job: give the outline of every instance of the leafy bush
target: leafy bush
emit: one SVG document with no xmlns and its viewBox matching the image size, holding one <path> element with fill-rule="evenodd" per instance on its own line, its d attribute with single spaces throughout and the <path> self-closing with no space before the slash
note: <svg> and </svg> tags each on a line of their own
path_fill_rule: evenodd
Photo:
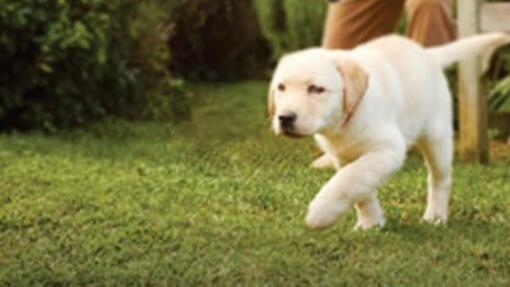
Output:
<svg viewBox="0 0 510 287">
<path fill-rule="evenodd" d="M 273 59 L 277 59 L 284 53 L 292 50 L 296 50 L 312 46 L 319 46 L 321 42 L 325 18 L 325 14 L 327 6 L 325 1 L 280 0 L 255 0 L 257 10 L 260 21 L 262 24 L 262 31 L 271 44 L 273 51 Z"/>
<path fill-rule="evenodd" d="M 193 1 L 183 1 L 173 10 L 171 24 L 173 28 L 172 36 L 169 42 L 172 51 L 171 70 L 189 79 L 223 80 L 245 78 L 259 74 L 261 70 L 266 69 L 270 55 L 270 48 L 261 33 L 255 9 L 252 0 L 195 0 Z"/>
<path fill-rule="evenodd" d="M 491 92 L 489 100 L 489 107 L 491 111 L 510 111 L 510 47 L 506 47 L 497 52 L 495 59 L 493 67 L 489 74 L 489 78 L 491 79 Z"/>
<path fill-rule="evenodd" d="M 285 52 L 311 46 L 320 45 L 326 8 L 326 2 L 294 0 L 196 0 L 181 2 L 173 12 L 172 17 L 173 35 L 169 41 L 172 53 L 171 70 L 187 78 L 196 79 L 236 79 L 250 77 L 259 74 L 267 69 L 270 64 Z"/>
<path fill-rule="evenodd" d="M 134 118 L 170 115 L 172 110 L 164 111 L 159 108 L 164 101 L 182 101 L 179 90 L 174 94 L 175 86 L 169 77 L 166 67 L 169 57 L 169 52 L 166 45 L 166 31 L 163 25 L 173 1 L 101 0 L 66 1 L 62 0 L 0 0 L 0 105 L 0 129 L 15 129 L 67 127 L 82 124 L 90 120 L 112 115 Z M 160 94 L 159 90 L 170 91 L 173 98 Z"/>
</svg>

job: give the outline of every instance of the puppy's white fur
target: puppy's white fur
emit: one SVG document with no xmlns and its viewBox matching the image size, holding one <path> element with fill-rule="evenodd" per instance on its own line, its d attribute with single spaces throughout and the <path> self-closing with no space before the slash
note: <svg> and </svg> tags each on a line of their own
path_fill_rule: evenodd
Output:
<svg viewBox="0 0 510 287">
<path fill-rule="evenodd" d="M 274 74 L 269 93 L 268 109 L 273 118 L 272 125 L 276 134 L 283 133 L 278 116 L 289 112 L 297 115 L 291 134 L 302 136 L 313 136 L 325 154 L 313 163 L 314 168 L 333 167 L 337 172 L 321 189 L 309 205 L 306 223 L 312 229 L 324 228 L 333 224 L 354 205 L 358 215 L 357 229 L 366 229 L 384 224 L 383 211 L 377 199 L 376 188 L 403 164 L 408 149 L 415 145 L 422 154 L 428 170 L 428 195 L 424 220 L 434 224 L 447 222 L 450 191 L 453 150 L 452 101 L 447 82 L 442 70 L 446 66 L 462 59 L 482 54 L 487 54 L 510 40 L 509 35 L 494 33 L 464 39 L 438 48 L 426 49 L 411 41 L 398 36 L 383 37 L 348 51 L 314 48 L 293 53 L 282 58 Z M 311 86 L 323 87 L 324 91 L 314 92 Z"/>
</svg>

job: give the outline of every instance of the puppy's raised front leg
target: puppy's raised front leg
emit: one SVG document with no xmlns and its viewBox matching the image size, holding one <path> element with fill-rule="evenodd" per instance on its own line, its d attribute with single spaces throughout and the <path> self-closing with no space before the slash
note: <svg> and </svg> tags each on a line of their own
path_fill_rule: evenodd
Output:
<svg viewBox="0 0 510 287">
<path fill-rule="evenodd" d="M 340 217 L 346 213 L 353 204 L 373 199 L 375 196 L 376 188 L 390 175 L 402 165 L 405 157 L 405 149 L 403 146 L 395 149 L 395 147 L 373 151 L 363 155 L 355 161 L 347 165 L 338 171 L 321 189 L 310 204 L 306 220 L 307 225 L 312 229 L 319 229 L 328 227 L 337 221 Z M 382 212 L 365 212 L 363 221 L 379 223 L 385 220 L 382 218 L 368 218 L 372 216 L 382 217 Z M 371 202 L 371 208 L 375 202 Z"/>
</svg>

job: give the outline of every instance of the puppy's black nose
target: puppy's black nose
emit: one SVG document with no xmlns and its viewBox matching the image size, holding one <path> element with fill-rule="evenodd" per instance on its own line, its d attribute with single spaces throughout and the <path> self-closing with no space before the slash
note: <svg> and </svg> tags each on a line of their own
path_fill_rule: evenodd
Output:
<svg viewBox="0 0 510 287">
<path fill-rule="evenodd" d="M 292 130 L 294 124 L 298 114 L 290 112 L 278 116 L 279 121 L 281 126 L 283 130 L 288 131 Z"/>
</svg>

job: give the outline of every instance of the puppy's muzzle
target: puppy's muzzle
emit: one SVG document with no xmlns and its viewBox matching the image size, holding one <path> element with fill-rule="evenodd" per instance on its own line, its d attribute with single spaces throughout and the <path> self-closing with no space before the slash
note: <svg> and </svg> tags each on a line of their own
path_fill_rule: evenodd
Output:
<svg viewBox="0 0 510 287">
<path fill-rule="evenodd" d="M 297 118 L 297 114 L 292 112 L 286 112 L 286 113 L 279 115 L 278 118 L 281 129 L 286 133 L 291 133 L 293 132 L 295 123 Z"/>
</svg>

